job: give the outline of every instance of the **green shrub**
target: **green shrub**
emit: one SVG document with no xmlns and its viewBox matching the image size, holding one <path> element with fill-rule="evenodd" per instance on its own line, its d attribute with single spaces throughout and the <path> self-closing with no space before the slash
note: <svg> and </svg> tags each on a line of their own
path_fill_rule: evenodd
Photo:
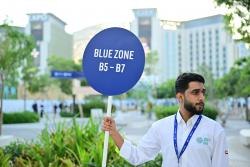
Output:
<svg viewBox="0 0 250 167">
<path fill-rule="evenodd" d="M 4 113 L 3 119 L 3 123 L 6 124 L 25 123 L 30 123 L 37 122 L 39 121 L 39 117 L 38 114 L 32 112 L 26 111 L 23 112 L 18 112 L 8 113 Z"/>
<path fill-rule="evenodd" d="M 155 106 L 153 109 L 154 113 L 155 112 L 157 119 L 161 119 L 168 116 L 173 115 L 178 111 L 178 106 Z M 203 114 L 204 115 L 214 120 L 215 120 L 218 114 L 218 111 L 214 108 L 210 106 L 206 105 L 204 109 Z"/>
<path fill-rule="evenodd" d="M 71 112 L 69 112 L 61 111 L 60 114 L 61 117 L 72 117 L 76 116 L 76 114 Z"/>
<path fill-rule="evenodd" d="M 150 161 L 142 165 L 142 167 L 161 167 L 162 165 L 162 156 L 160 153 L 155 159 L 155 160 Z"/>
<path fill-rule="evenodd" d="M 15 162 L 16 158 L 21 156 L 22 155 L 24 151 L 29 149 L 29 144 L 18 141 L 14 142 L 13 142 L 9 145 L 5 146 L 4 151 L 5 154 L 10 155 L 11 155 L 10 158 L 11 161 L 14 162 Z"/>
<path fill-rule="evenodd" d="M 216 118 L 219 112 L 217 109 L 211 106 L 205 106 L 205 108 L 203 112 L 203 116 L 204 115 L 214 120 L 216 120 Z"/>
<path fill-rule="evenodd" d="M 68 124 L 62 123 L 57 124 L 55 131 L 49 131 L 47 127 L 43 130 L 39 139 L 36 143 L 26 143 L 16 142 L 11 144 L 4 149 L 4 155 L 11 155 L 7 160 L 11 161 L 14 167 L 25 167 L 29 166 L 36 167 L 46 166 L 55 167 L 94 167 L 98 167 L 102 165 L 102 157 L 103 149 L 104 133 L 100 131 L 99 126 L 91 120 L 85 125 L 80 126 L 73 118 L 73 126 L 69 127 Z M 107 162 L 107 167 L 133 167 L 119 155 L 119 151 L 110 137 L 109 144 Z M 141 166 L 144 167 L 160 167 L 161 162 L 162 160 L 160 156 L 158 156 L 155 161 L 151 161 Z M 1 153 L 0 156 L 1 159 Z"/>
<path fill-rule="evenodd" d="M 178 106 L 155 106 L 153 109 L 154 113 L 155 112 L 157 119 L 160 119 L 168 116 L 173 115 L 177 112 L 178 108 Z"/>
<path fill-rule="evenodd" d="M 49 166 L 53 167 L 62 166 L 66 166 L 70 167 L 73 166 L 78 167 L 82 166 L 86 167 L 97 166 L 101 166 L 103 149 L 104 133 L 99 130 L 99 126 L 97 125 L 91 120 L 85 125 L 81 127 L 73 118 L 73 126 L 71 127 L 63 123 L 58 124 L 55 131 L 49 131 L 48 129 L 44 129 L 41 134 L 40 139 L 35 143 L 13 143 L 5 148 L 5 155 L 9 154 L 13 157 L 10 158 L 12 162 L 14 167 L 21 167 L 30 166 L 34 167 L 43 166 Z M 116 151 L 116 147 L 110 138 L 109 143 L 109 150 L 107 162 L 107 166 L 111 166 L 116 167 L 125 166 L 133 167 L 123 160 Z"/>
<path fill-rule="evenodd" d="M 9 163 L 11 156 L 10 154 L 5 154 L 3 149 L 1 147 L 0 150 L 0 166 L 3 167 L 8 167 L 11 165 Z"/>
<path fill-rule="evenodd" d="M 92 100 L 82 105 L 82 108 L 84 117 L 90 117 L 91 111 L 91 109 L 95 108 L 99 108 L 103 110 L 105 113 L 107 109 L 107 105 L 101 100 L 98 100 L 94 99 L 96 100 Z M 79 109 L 80 108 L 76 107 L 75 112 L 77 115 L 78 113 L 80 117 Z M 116 108 L 113 104 L 112 107 L 112 112 L 115 112 Z"/>
<path fill-rule="evenodd" d="M 94 101 L 91 101 L 83 105 L 82 106 L 83 113 L 84 117 L 90 117 L 91 109 L 95 108 L 99 108 L 103 110 L 104 112 L 105 108 L 105 103 L 102 101 L 96 100 L 92 100 Z"/>
</svg>

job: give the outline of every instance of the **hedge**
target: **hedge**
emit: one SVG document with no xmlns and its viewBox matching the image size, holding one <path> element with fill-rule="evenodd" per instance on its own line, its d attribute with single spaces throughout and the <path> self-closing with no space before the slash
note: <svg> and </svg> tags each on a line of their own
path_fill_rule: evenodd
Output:
<svg viewBox="0 0 250 167">
<path fill-rule="evenodd" d="M 7 113 L 3 113 L 3 123 L 6 124 L 25 123 L 29 123 L 38 122 L 39 120 L 39 115 L 33 112 L 25 111 L 23 112 L 19 112 Z"/>
<path fill-rule="evenodd" d="M 86 117 L 90 117 L 91 111 L 91 109 L 95 108 L 99 108 L 103 110 L 105 113 L 107 109 L 107 105 L 101 100 L 92 100 L 86 103 L 81 105 L 83 112 L 83 116 Z M 79 108 L 78 105 L 76 105 L 74 113 L 65 112 L 61 112 L 60 115 L 63 117 L 72 117 L 76 115 L 80 116 Z M 113 104 L 112 107 L 112 112 L 115 112 L 116 108 Z"/>
<path fill-rule="evenodd" d="M 153 109 L 154 113 L 155 112 L 157 119 L 161 119 L 168 116 L 173 115 L 178 111 L 178 106 L 155 106 Z M 210 106 L 205 106 L 203 113 L 203 115 L 204 115 L 214 120 L 215 120 L 218 114 L 218 110 L 217 110 L 214 108 Z"/>
</svg>

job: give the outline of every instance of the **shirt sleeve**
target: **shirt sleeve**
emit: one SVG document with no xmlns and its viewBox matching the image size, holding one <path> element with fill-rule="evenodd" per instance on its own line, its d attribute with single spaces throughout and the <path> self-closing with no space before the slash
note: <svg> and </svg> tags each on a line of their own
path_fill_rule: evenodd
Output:
<svg viewBox="0 0 250 167">
<path fill-rule="evenodd" d="M 127 140 L 125 140 L 120 150 L 120 155 L 129 162 L 134 165 L 138 165 L 154 159 L 156 157 L 160 150 L 160 143 L 159 138 L 156 132 L 156 127 L 152 126 L 148 131 L 143 137 L 140 142 L 138 146 L 133 145 L 132 143 Z"/>
<path fill-rule="evenodd" d="M 223 129 L 215 136 L 215 138 L 213 151 L 212 160 L 212 167 L 229 167 L 229 166 L 228 149 L 226 141 L 225 133 Z"/>
</svg>

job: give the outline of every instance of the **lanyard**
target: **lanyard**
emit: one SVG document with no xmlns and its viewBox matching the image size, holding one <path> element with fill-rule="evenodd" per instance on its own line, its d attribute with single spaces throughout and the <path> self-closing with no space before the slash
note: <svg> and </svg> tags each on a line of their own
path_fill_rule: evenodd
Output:
<svg viewBox="0 0 250 167">
<path fill-rule="evenodd" d="M 202 117 L 202 115 L 199 115 L 199 116 L 193 127 L 188 136 L 181 150 L 180 154 L 178 153 L 177 140 L 177 130 L 178 126 L 177 121 L 177 114 L 175 114 L 174 129 L 174 134 L 173 138 L 174 142 L 175 152 L 178 160 L 178 164 L 180 159 L 180 158 L 184 152 L 188 145 L 190 141 L 192 136 L 199 124 Z"/>
</svg>

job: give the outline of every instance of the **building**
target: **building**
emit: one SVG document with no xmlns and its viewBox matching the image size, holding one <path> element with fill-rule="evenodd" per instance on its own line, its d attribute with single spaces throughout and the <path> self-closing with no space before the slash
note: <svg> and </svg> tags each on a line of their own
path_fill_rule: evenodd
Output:
<svg viewBox="0 0 250 167">
<path fill-rule="evenodd" d="M 104 26 L 102 25 L 94 25 L 96 26 L 91 26 L 81 30 L 73 33 L 73 59 L 76 61 L 82 60 L 83 54 L 86 47 L 88 43 L 91 39 L 95 35 L 99 32 L 104 29 Z"/>
<path fill-rule="evenodd" d="M 164 56 L 164 53 L 163 44 L 160 42 L 164 40 L 163 37 L 164 30 L 162 28 L 160 24 L 160 21 L 157 14 L 157 10 L 154 8 L 147 8 L 145 9 L 135 9 L 133 10 L 135 18 L 131 23 L 130 26 L 130 30 L 136 35 L 137 35 L 141 42 L 144 48 L 146 56 L 147 56 L 150 51 L 152 52 L 156 52 L 158 57 L 158 62 L 162 62 L 155 66 L 156 69 L 153 71 L 159 72 L 157 71 L 164 70 L 163 74 L 164 73 L 166 73 L 164 66 L 166 66 L 167 61 L 166 60 L 166 56 Z M 158 80 L 159 80 L 161 73 L 157 73 L 156 75 L 155 73 L 150 76 L 147 76 L 143 75 L 143 78 L 147 78 L 145 79 L 150 81 L 148 82 L 154 82 Z"/>
<path fill-rule="evenodd" d="M 169 79 L 176 78 L 179 73 L 186 72 L 197 72 L 201 66 L 206 66 L 213 74 L 215 78 L 221 77 L 230 70 L 235 60 L 249 53 L 244 44 L 236 42 L 232 38 L 232 36 L 227 33 L 224 27 L 223 15 L 218 15 L 186 21 L 178 21 L 160 20 L 157 16 L 157 10 L 154 8 L 148 8 L 144 9 L 133 9 L 135 18 L 131 25 L 131 31 L 137 35 L 145 46 L 145 51 L 157 51 L 159 59 L 158 63 L 156 66 L 158 73 L 154 74 L 154 80 L 161 82 Z"/>
<path fill-rule="evenodd" d="M 236 59 L 241 56 L 237 50 L 237 44 L 232 38 L 232 36 L 227 33 L 224 27 L 223 15 L 216 15 L 213 16 L 182 22 L 177 31 L 178 59 L 181 60 L 178 66 L 179 73 L 186 71 L 197 71 L 200 66 L 207 66 L 214 76 L 216 78 L 222 77 L 225 73 L 229 72 L 229 71 Z"/>
<path fill-rule="evenodd" d="M 65 30 L 66 23 L 57 17 L 53 14 L 49 13 L 33 13 L 29 14 L 28 13 L 29 21 L 25 28 L 25 32 L 27 35 L 31 35 L 34 39 L 36 43 L 36 48 L 32 52 L 34 59 L 34 63 L 38 68 L 40 74 L 50 73 L 48 66 L 48 60 L 50 56 L 59 56 L 65 58 L 72 59 L 73 53 L 73 40 L 72 35 L 67 33 Z M 18 94 L 17 98 L 24 98 L 24 99 L 28 98 L 35 99 L 43 95 L 38 93 L 39 94 L 34 95 L 27 92 L 23 85 L 19 85 L 18 90 Z M 60 91 L 53 87 L 52 86 L 49 90 L 46 98 L 69 98 L 65 95 L 60 92 Z"/>
<path fill-rule="evenodd" d="M 181 48 L 177 40 L 177 32 L 178 34 L 177 28 L 180 24 L 180 22 L 179 21 L 175 21 L 161 20 L 161 25 L 163 30 L 162 37 L 163 39 L 161 43 L 163 51 L 163 56 L 161 57 L 166 57 L 163 59 L 164 63 L 162 66 L 163 72 L 161 76 L 161 77 L 163 80 L 163 81 L 174 78 L 179 74 L 178 68 L 178 64 L 182 62 L 182 60 L 180 59 L 178 59 L 178 49 Z"/>
<path fill-rule="evenodd" d="M 127 29 L 128 29 L 128 25 L 125 23 L 105 23 L 101 24 L 100 24 L 88 27 L 73 33 L 73 59 L 76 61 L 81 60 L 83 56 L 84 51 L 87 45 L 92 38 L 98 33 L 103 30 L 107 28 L 114 27 L 121 27 Z"/>
<path fill-rule="evenodd" d="M 32 14 L 28 14 L 29 18 L 29 22 L 27 26 L 26 27 L 26 33 L 33 36 L 36 42 L 37 46 L 36 50 L 34 50 L 33 55 L 35 59 L 35 63 L 39 68 L 40 73 L 44 73 L 48 70 L 48 66 L 47 61 L 50 56 L 54 55 L 72 59 L 73 53 L 73 42 L 72 35 L 71 35 L 66 32 L 65 31 L 65 27 L 66 23 L 54 15 L 50 13 L 42 14 L 44 13 L 30 13 Z"/>
</svg>

